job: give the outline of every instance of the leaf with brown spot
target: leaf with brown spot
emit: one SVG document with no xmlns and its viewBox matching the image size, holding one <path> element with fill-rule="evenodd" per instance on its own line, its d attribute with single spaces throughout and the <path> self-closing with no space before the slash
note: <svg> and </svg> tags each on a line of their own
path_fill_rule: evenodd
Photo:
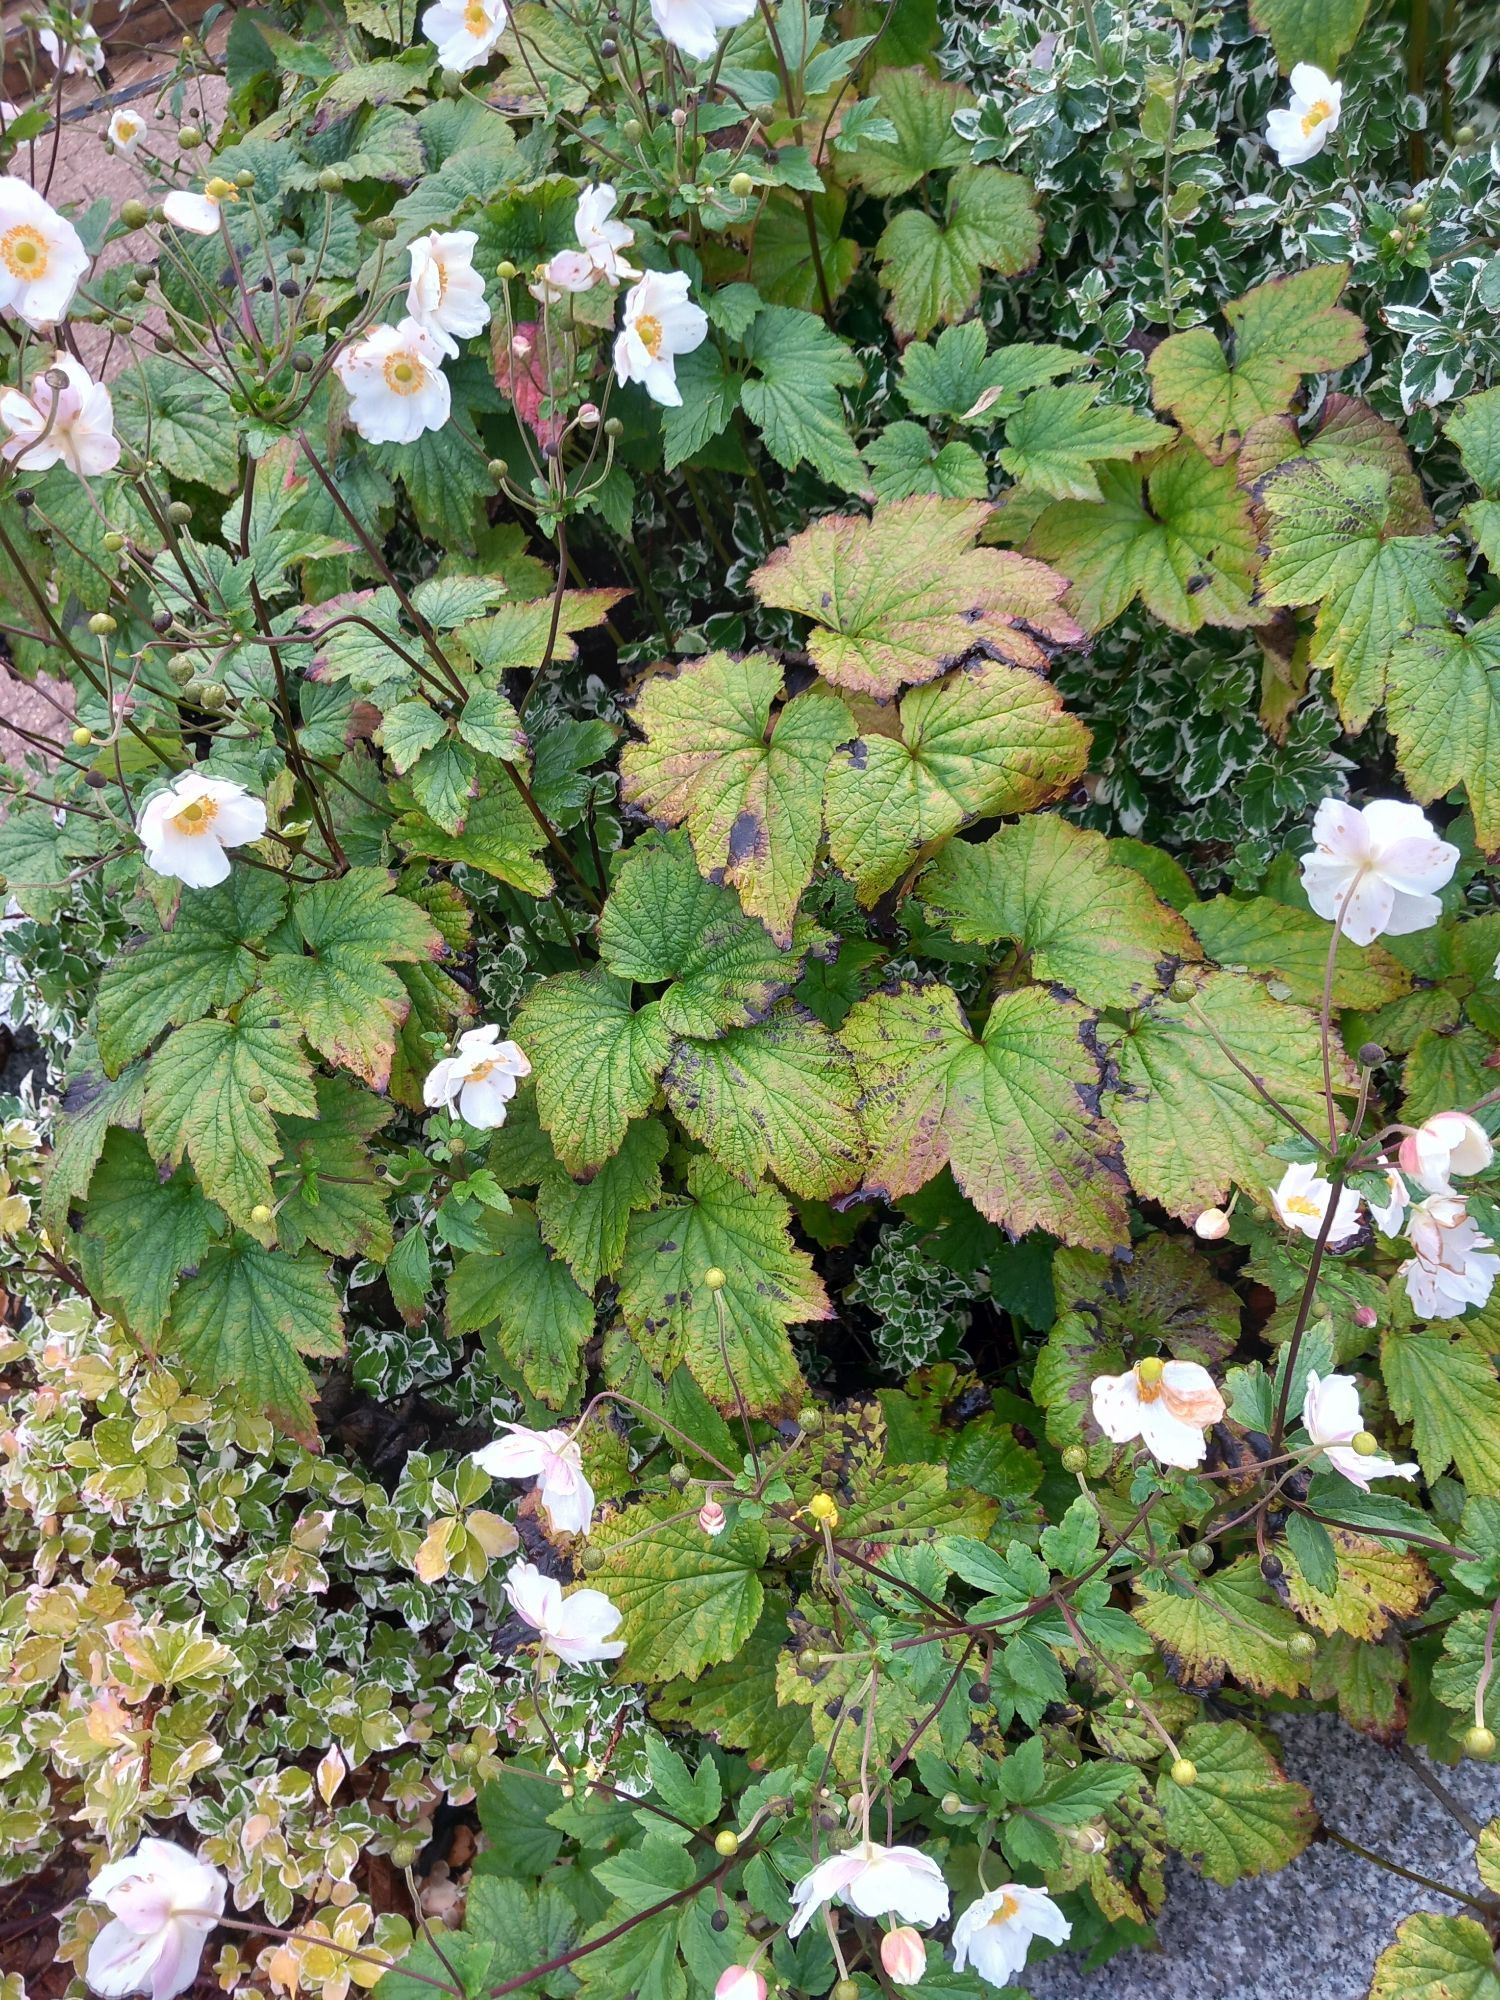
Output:
<svg viewBox="0 0 1500 2000">
<path fill-rule="evenodd" d="M 808 648 L 817 670 L 835 685 L 889 700 L 906 684 L 925 682 L 974 653 L 1045 671 L 1052 649 L 1080 642 L 1081 628 L 1058 606 L 1068 581 L 1043 564 L 1007 551 L 973 546 L 990 510 L 986 504 L 927 495 L 878 507 L 873 516 L 841 515 L 819 519 L 776 552 L 752 575 L 751 586 L 764 603 L 799 613 L 814 622 Z"/>
<path fill-rule="evenodd" d="M 1304 1579 L 1290 1545 L 1281 1551 L 1288 1601 L 1306 1622 L 1327 1633 L 1342 1631 L 1359 1640 L 1373 1641 L 1383 1637 L 1393 1619 L 1410 1619 L 1428 1602 L 1437 1587 L 1435 1577 L 1418 1555 L 1336 1527 L 1327 1530 L 1337 1559 L 1337 1580 L 1330 1595 L 1320 1594 Z"/>
</svg>

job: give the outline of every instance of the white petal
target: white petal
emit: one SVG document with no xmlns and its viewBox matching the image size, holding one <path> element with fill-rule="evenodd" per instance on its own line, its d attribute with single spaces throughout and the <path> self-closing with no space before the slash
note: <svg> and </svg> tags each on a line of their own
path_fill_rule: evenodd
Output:
<svg viewBox="0 0 1500 2000">
<path fill-rule="evenodd" d="M 1142 1408 L 1136 1376 L 1132 1369 L 1120 1375 L 1095 1377 L 1091 1384 L 1091 1399 L 1094 1419 L 1106 1438 L 1117 1444 L 1128 1443 L 1141 1435 Z"/>
</svg>

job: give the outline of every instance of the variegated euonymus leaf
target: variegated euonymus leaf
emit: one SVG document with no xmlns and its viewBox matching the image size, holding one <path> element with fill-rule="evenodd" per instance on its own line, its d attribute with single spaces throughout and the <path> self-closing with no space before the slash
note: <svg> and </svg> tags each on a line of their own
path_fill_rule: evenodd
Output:
<svg viewBox="0 0 1500 2000">
<path fill-rule="evenodd" d="M 843 703 L 818 687 L 784 701 L 781 667 L 768 656 L 715 653 L 648 679 L 637 698 L 635 718 L 644 740 L 626 745 L 621 760 L 623 795 L 663 826 L 686 826 L 701 874 L 733 885 L 746 912 L 761 918 L 781 946 L 790 946 L 798 900 L 810 880 L 821 834 L 824 778 L 835 747 L 852 733 L 853 723 Z"/>
<path fill-rule="evenodd" d="M 750 584 L 764 603 L 799 613 L 814 624 L 807 644 L 816 669 L 835 685 L 888 702 L 905 684 L 929 681 L 973 653 L 1045 669 L 1051 647 L 1075 643 L 1082 633 L 1058 605 L 1067 581 L 1042 565 L 1006 551 L 973 546 L 990 510 L 982 504 L 926 496 L 879 507 L 871 518 L 848 515 L 825 517 L 797 535 L 754 573 Z"/>
<path fill-rule="evenodd" d="M 1142 877 L 1112 859 L 1105 837 L 1075 827 L 1055 814 L 1039 814 L 1006 827 L 983 843 L 952 842 L 920 879 L 919 896 L 960 941 L 993 944 L 1013 940 L 1035 979 L 1062 984 L 1092 1007 L 1127 1007 L 1167 984 L 1178 962 L 1199 957 L 1198 947 L 1184 919 L 1155 897 Z"/>
<path fill-rule="evenodd" d="M 826 813 L 830 851 L 837 866 L 856 883 L 860 903 L 871 904 L 916 862 L 969 820 L 988 815 L 1028 811 L 1057 798 L 1085 767 L 1088 751 L 1087 731 L 1064 708 L 1055 690 L 1035 672 L 1001 661 L 983 661 L 907 693 L 900 703 L 899 719 L 879 709 L 869 716 L 862 734 L 837 749 L 827 776 Z"/>
<path fill-rule="evenodd" d="M 1231 362 L 1211 330 L 1199 327 L 1171 336 L 1155 349 L 1148 364 L 1157 408 L 1170 411 L 1201 450 L 1218 462 L 1233 453 L 1254 422 L 1289 409 L 1303 375 L 1339 369 L 1363 356 L 1366 346 L 1362 321 L 1337 303 L 1350 276 L 1346 264 L 1325 264 L 1273 279 L 1223 307 L 1234 345 Z"/>
<path fill-rule="evenodd" d="M 1126 1240 L 1125 1186 L 1115 1154 L 1116 1137 L 1097 1109 L 1102 1076 L 1093 1015 L 1037 986 L 999 994 L 979 1035 L 972 1031 L 951 988 L 903 982 L 895 991 L 877 994 L 854 1007 L 842 1028 L 865 1093 L 863 1114 L 870 1151 L 867 1189 L 895 1200 L 918 1189 L 945 1165 L 981 1213 L 1017 1234 L 1040 1227 L 1073 1244 L 1104 1249 Z"/>
</svg>

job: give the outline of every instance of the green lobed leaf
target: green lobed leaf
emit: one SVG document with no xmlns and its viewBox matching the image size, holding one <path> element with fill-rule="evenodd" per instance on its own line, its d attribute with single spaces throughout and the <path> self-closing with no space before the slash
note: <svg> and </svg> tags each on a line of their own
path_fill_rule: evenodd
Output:
<svg viewBox="0 0 1500 2000">
<path fill-rule="evenodd" d="M 870 85 L 883 116 L 895 130 L 892 138 L 865 137 L 844 163 L 844 175 L 872 196 L 887 197 L 905 193 L 932 172 L 966 165 L 971 156 L 969 146 L 953 129 L 954 114 L 975 105 L 973 94 L 956 84 L 939 82 L 923 67 L 880 69 Z"/>
<path fill-rule="evenodd" d="M 542 981 L 525 999 L 514 1023 L 515 1037 L 532 1058 L 538 1111 L 560 1161 L 572 1172 L 586 1172 L 599 1166 L 619 1149 L 630 1121 L 649 1112 L 672 1045 L 657 1002 L 632 1011 L 629 986 L 598 966 L 585 972 L 564 974 Z"/>
<path fill-rule="evenodd" d="M 878 502 L 894 501 L 927 494 L 964 499 L 986 499 L 989 491 L 988 475 L 979 453 L 969 444 L 957 440 L 937 447 L 924 427 L 914 423 L 898 422 L 890 424 L 864 449 L 871 471 L 871 485 Z"/>
<path fill-rule="evenodd" d="M 1005 445 L 998 462 L 1017 480 L 1056 499 L 1103 500 L 1095 467 L 1102 462 L 1134 458 L 1171 441 L 1167 427 L 1121 405 L 1097 406 L 1093 384 L 1067 384 L 1036 389 L 1026 396 L 1006 422 Z"/>
<path fill-rule="evenodd" d="M 1208 1576 L 1194 1579 L 1192 1590 L 1141 1589 L 1133 1606 L 1134 1617 L 1159 1644 L 1169 1672 L 1178 1686 L 1195 1693 L 1212 1693 L 1229 1674 L 1242 1686 L 1263 1697 L 1297 1694 L 1300 1683 L 1300 1665 L 1287 1652 L 1287 1642 L 1299 1629 L 1298 1621 L 1272 1598 L 1253 1553 Z"/>
<path fill-rule="evenodd" d="M 1288 989 L 1291 998 L 1306 1006 L 1320 1006 L 1331 934 L 1329 925 L 1309 910 L 1292 907 L 1263 896 L 1244 898 L 1220 896 L 1193 905 L 1184 913 L 1208 956 L 1227 968 L 1271 975 Z M 1402 966 L 1380 945 L 1361 948 L 1340 937 L 1335 955 L 1333 1001 L 1338 1008 L 1368 1008 L 1381 1005 L 1410 990 L 1410 978 Z"/>
<path fill-rule="evenodd" d="M 1383 1952 L 1375 1965 L 1369 2000 L 1500 2000 L 1500 1977 L 1497 1973 L 1493 1945 L 1483 1926 L 1472 1917 L 1421 1913 L 1408 1917 L 1398 1926 L 1394 1942 Z"/>
<path fill-rule="evenodd" d="M 592 1299 L 541 1239 L 535 1211 L 529 1203 L 516 1201 L 508 1213 L 487 1212 L 482 1226 L 487 1249 L 460 1258 L 447 1287 L 446 1322 L 449 1333 L 456 1335 L 494 1327 L 497 1344 L 509 1365 L 520 1372 L 532 1393 L 553 1407 L 561 1406 L 574 1384 L 583 1347 L 595 1327 Z"/>
<path fill-rule="evenodd" d="M 661 1162 L 668 1144 L 666 1129 L 654 1118 L 631 1123 L 618 1152 L 585 1182 L 574 1181 L 556 1161 L 548 1165 L 539 1184 L 536 1209 L 542 1239 L 568 1264 L 580 1288 L 592 1294 L 601 1277 L 615 1275 L 623 1261 L 630 1215 L 653 1206 L 661 1195 Z"/>
<path fill-rule="evenodd" d="M 840 388 L 857 386 L 863 379 L 863 368 L 850 349 L 814 313 L 783 305 L 768 305 L 758 314 L 745 341 L 745 351 L 754 371 L 741 385 L 741 403 L 772 457 L 790 472 L 805 462 L 824 479 L 843 490 L 861 492 L 868 482 L 864 463 L 851 440 Z"/>
<path fill-rule="evenodd" d="M 1381 1371 L 1394 1413 L 1413 1427 L 1413 1448 L 1429 1483 L 1455 1463 L 1471 1495 L 1500 1495 L 1500 1381 L 1485 1345 L 1460 1327 L 1442 1323 L 1431 1326 L 1392 1328 L 1381 1341 Z"/>
<path fill-rule="evenodd" d="M 706 1537 L 693 1518 L 683 1519 L 679 1497 L 667 1494 L 625 1509 L 597 1523 L 590 1544 L 603 1555 L 596 1581 L 621 1613 L 626 1666 L 632 1679 L 696 1678 L 706 1666 L 732 1658 L 754 1630 L 764 1603 L 759 1571 L 768 1553 L 768 1533 L 759 1521 L 739 1520 L 717 1537 Z"/>
<path fill-rule="evenodd" d="M 1271 1872 L 1288 1864 L 1311 1842 L 1318 1818 L 1306 1787 L 1288 1780 L 1280 1764 L 1242 1723 L 1199 1723 L 1181 1735 L 1181 1753 L 1197 1766 L 1198 1778 L 1193 1786 L 1181 1786 L 1165 1773 L 1157 1782 L 1157 1801 L 1163 1814 L 1168 1842 L 1208 1879 L 1226 1885 L 1245 1877 Z"/>
<path fill-rule="evenodd" d="M 1474 817 L 1476 843 L 1489 854 L 1500 848 L 1500 612 L 1493 612 L 1464 632 L 1421 628 L 1393 650 L 1388 664 L 1387 719 L 1396 737 L 1401 773 L 1412 796 L 1424 805 L 1463 785 Z"/>
<path fill-rule="evenodd" d="M 392 828 L 393 839 L 412 857 L 468 864 L 532 896 L 546 896 L 552 890 L 552 875 L 540 853 L 545 837 L 500 761 L 480 755 L 476 767 L 477 794 L 468 810 L 461 835 L 450 835 L 423 810 L 405 811 Z"/>
<path fill-rule="evenodd" d="M 204 1196 L 186 1167 L 163 1180 L 140 1134 L 115 1128 L 106 1135 L 99 1163 L 89 1184 L 83 1243 L 92 1288 L 117 1304 L 124 1326 L 140 1341 L 153 1344 L 161 1332 L 180 1273 L 200 1264 L 212 1238 L 222 1227 L 222 1215 Z"/>
<path fill-rule="evenodd" d="M 210 1394 L 232 1396 L 249 1411 L 269 1413 L 277 1423 L 307 1443 L 316 1436 L 310 1405 L 311 1379 L 299 1356 L 334 1357 L 343 1352 L 342 1317 L 330 1267 L 317 1254 L 287 1255 L 237 1233 L 228 1244 L 209 1248 L 196 1275 L 182 1280 L 172 1305 L 167 1355 L 184 1363 L 192 1386 Z"/>
<path fill-rule="evenodd" d="M 1280 68 L 1285 75 L 1300 62 L 1314 63 L 1331 76 L 1336 74 L 1341 58 L 1356 45 L 1366 14 L 1369 0 L 1251 0 L 1250 16 L 1255 29 L 1271 38 Z"/>
<path fill-rule="evenodd" d="M 1093 1109 L 1101 1075 L 1092 1015 L 1036 986 L 999 994 L 980 1037 L 973 1035 L 950 988 L 902 983 L 896 991 L 877 994 L 853 1007 L 842 1029 L 865 1093 L 864 1120 L 871 1153 L 865 1190 L 893 1200 L 920 1187 L 946 1164 L 981 1214 L 1017 1235 L 1041 1227 L 1071 1243 L 1103 1249 L 1126 1240 L 1125 1187 L 1114 1154 L 1114 1134 Z"/>
<path fill-rule="evenodd" d="M 987 328 L 979 318 L 943 330 L 932 342 L 908 344 L 901 358 L 902 393 L 909 409 L 918 416 L 941 417 L 953 421 L 987 421 L 986 411 L 1014 404 L 1024 392 L 1088 365 L 1087 356 L 1057 345 L 1019 345 L 987 351 Z"/>
<path fill-rule="evenodd" d="M 1035 189 L 1028 180 L 990 165 L 959 166 L 949 183 L 941 222 L 919 207 L 903 207 L 888 221 L 874 252 L 890 296 L 886 313 L 897 336 L 923 338 L 937 325 L 962 319 L 978 300 L 983 273 L 989 270 L 1011 277 L 1029 269 L 1036 261 L 1042 234 Z"/>
</svg>

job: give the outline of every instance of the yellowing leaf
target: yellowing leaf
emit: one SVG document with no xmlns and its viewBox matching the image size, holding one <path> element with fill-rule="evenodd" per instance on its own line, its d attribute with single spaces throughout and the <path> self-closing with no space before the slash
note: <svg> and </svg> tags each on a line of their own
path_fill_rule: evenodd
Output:
<svg viewBox="0 0 1500 2000">
<path fill-rule="evenodd" d="M 1290 997 L 1307 1006 L 1320 1006 L 1331 934 L 1329 925 L 1311 911 L 1280 904 L 1267 897 L 1236 898 L 1221 896 L 1193 905 L 1184 913 L 1208 956 L 1226 968 L 1273 975 L 1289 989 Z M 1410 990 L 1410 974 L 1380 945 L 1361 948 L 1340 937 L 1335 957 L 1333 1000 L 1338 1008 L 1372 1008 L 1383 1004 Z"/>
<path fill-rule="evenodd" d="M 973 653 L 1044 669 L 1052 646 L 1073 644 L 1082 634 L 1056 604 L 1067 583 L 1053 571 L 1010 552 L 972 546 L 989 510 L 982 504 L 924 496 L 879 507 L 872 516 L 825 516 L 797 535 L 752 575 L 751 586 L 764 603 L 799 613 L 814 623 L 808 647 L 818 672 L 833 683 L 889 701 L 906 683 L 928 681 Z"/>
<path fill-rule="evenodd" d="M 1304 374 L 1338 369 L 1359 358 L 1367 348 L 1361 319 L 1337 304 L 1350 274 L 1346 264 L 1317 265 L 1267 282 L 1223 307 L 1235 343 L 1232 367 L 1211 330 L 1199 327 L 1167 338 L 1154 351 L 1148 365 L 1157 406 L 1171 411 L 1201 450 L 1218 462 L 1233 453 L 1252 422 L 1289 409 Z"/>
<path fill-rule="evenodd" d="M 1267 1148 L 1284 1136 L 1285 1127 L 1263 1099 L 1245 1069 L 1312 1131 L 1325 1119 L 1320 1036 L 1314 1016 L 1289 1002 L 1276 1001 L 1258 982 L 1226 971 L 1204 977 L 1193 1000 L 1181 1003 L 1165 995 L 1149 1003 L 1112 1042 L 1121 1082 L 1106 1104 L 1125 1141 L 1125 1159 L 1133 1188 L 1188 1220 L 1224 1199 L 1231 1184 L 1258 1191 L 1281 1175 Z M 1354 1078 L 1346 1055 L 1335 1049 L 1334 1088 L 1352 1089 Z"/>
<path fill-rule="evenodd" d="M 1500 2000 L 1500 1977 L 1496 1971 L 1494 1949 L 1485 1928 L 1471 1917 L 1418 1913 L 1399 1924 L 1394 1942 L 1384 1951 L 1375 1965 L 1369 2000 Z"/>
<path fill-rule="evenodd" d="M 1167 1841 L 1207 1878 L 1222 1885 L 1284 1867 L 1310 1843 L 1318 1822 L 1313 1800 L 1304 1786 L 1288 1780 L 1274 1757 L 1243 1724 L 1229 1722 L 1197 1724 L 1180 1737 L 1181 1753 L 1197 1766 L 1197 1783 L 1181 1787 L 1166 1773 L 1157 1782 L 1157 1801 L 1165 1818 Z"/>
<path fill-rule="evenodd" d="M 542 981 L 527 997 L 515 1019 L 515 1036 L 532 1060 L 538 1110 L 559 1159 L 574 1173 L 595 1169 L 617 1151 L 632 1118 L 643 1116 L 651 1107 L 672 1044 L 656 1003 L 633 1011 L 628 985 L 597 966 L 585 972 L 564 974 Z"/>
<path fill-rule="evenodd" d="M 646 740 L 627 744 L 621 758 L 623 796 L 663 826 L 686 825 L 701 873 L 735 887 L 745 911 L 761 918 L 783 948 L 790 944 L 797 903 L 811 876 L 821 834 L 824 779 L 835 746 L 853 732 L 851 718 L 842 703 L 819 688 L 797 696 L 771 715 L 782 693 L 781 669 L 769 656 L 716 653 L 647 680 L 636 703 L 636 721 Z"/>
<path fill-rule="evenodd" d="M 897 991 L 873 995 L 853 1008 L 842 1029 L 866 1093 L 864 1117 L 871 1154 L 866 1189 L 893 1199 L 917 1190 L 946 1164 L 981 1214 L 1017 1234 L 1039 1227 L 1083 1247 L 1106 1248 L 1126 1240 L 1124 1185 L 1112 1154 L 1114 1134 L 1094 1110 L 1101 1076 L 1092 1015 L 1036 986 L 999 995 L 979 1038 L 973 1035 L 950 988 L 903 983 Z"/>
<path fill-rule="evenodd" d="M 1281 72 L 1287 75 L 1297 63 L 1314 63 L 1331 76 L 1336 74 L 1341 59 L 1355 44 L 1367 13 L 1368 0 L 1251 0 L 1251 20 L 1257 31 L 1271 37 Z"/>
<path fill-rule="evenodd" d="M 768 1551 L 768 1534 L 760 1522 L 741 1521 L 716 1537 L 707 1536 L 690 1513 L 686 1519 L 677 1495 L 645 1501 L 596 1523 L 590 1544 L 604 1559 L 591 1578 L 622 1614 L 621 1636 L 627 1645 L 621 1668 L 632 1679 L 696 1678 L 706 1665 L 732 1658 L 753 1632 L 764 1601 L 759 1571 Z"/>
<path fill-rule="evenodd" d="M 1394 1619 L 1409 1620 L 1426 1604 L 1438 1586 L 1431 1572 L 1417 1554 L 1392 1548 L 1388 1544 L 1335 1527 L 1328 1530 L 1337 1562 L 1337 1579 L 1331 1593 L 1324 1595 L 1310 1587 L 1289 1547 L 1283 1554 L 1289 1600 L 1304 1621 L 1327 1633 L 1342 1631 L 1367 1642 L 1381 1638 Z"/>
<path fill-rule="evenodd" d="M 1253 1553 L 1206 1577 L 1194 1577 L 1191 1590 L 1144 1589 L 1132 1607 L 1135 1618 L 1158 1642 L 1169 1673 L 1178 1686 L 1195 1693 L 1212 1693 L 1229 1674 L 1255 1694 L 1296 1696 L 1300 1686 L 1300 1664 L 1287 1652 L 1287 1642 L 1299 1629 L 1298 1621 L 1272 1599 Z"/>
<path fill-rule="evenodd" d="M 1173 963 L 1199 956 L 1193 936 L 1180 916 L 1155 897 L 1142 877 L 1112 859 L 1107 839 L 1052 815 L 1038 814 L 1005 827 L 982 844 L 951 843 L 921 879 L 920 898 L 961 942 L 1015 941 L 1037 980 L 1062 984 L 1092 1007 L 1130 1007 L 1172 975 Z"/>
<path fill-rule="evenodd" d="M 1382 1372 L 1394 1413 L 1413 1426 L 1413 1445 L 1425 1477 L 1432 1482 L 1454 1463 L 1471 1494 L 1500 1495 L 1500 1387 L 1493 1359 L 1473 1334 L 1447 1322 L 1426 1326 L 1391 1329 L 1381 1342 Z"/>
</svg>

